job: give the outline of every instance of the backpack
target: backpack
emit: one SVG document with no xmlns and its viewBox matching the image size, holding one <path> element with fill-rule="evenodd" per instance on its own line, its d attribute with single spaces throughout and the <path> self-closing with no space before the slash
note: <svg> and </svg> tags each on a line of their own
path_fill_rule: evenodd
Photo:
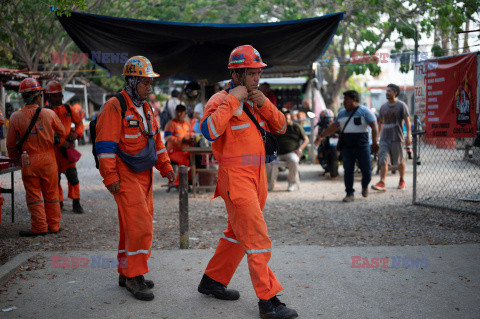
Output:
<svg viewBox="0 0 480 319">
<path fill-rule="evenodd" d="M 98 170 L 99 168 L 99 161 L 97 157 L 96 148 L 95 150 L 96 132 L 96 125 L 98 117 L 97 115 L 97 118 L 96 118 L 89 123 L 90 141 L 91 139 L 92 145 L 92 153 L 94 157 L 95 161 L 95 165 Z M 115 99 L 116 97 L 120 103 L 121 108 L 121 112 L 122 120 L 125 116 L 125 113 L 127 109 L 127 107 L 125 99 L 122 94 L 119 92 L 114 95 Z"/>
<path fill-rule="evenodd" d="M 168 104 L 170 100 L 166 100 L 168 101 L 166 102 L 164 108 L 161 113 L 160 116 L 160 122 L 161 130 L 164 131 L 167 124 L 171 119 L 170 113 L 168 109 Z"/>
</svg>

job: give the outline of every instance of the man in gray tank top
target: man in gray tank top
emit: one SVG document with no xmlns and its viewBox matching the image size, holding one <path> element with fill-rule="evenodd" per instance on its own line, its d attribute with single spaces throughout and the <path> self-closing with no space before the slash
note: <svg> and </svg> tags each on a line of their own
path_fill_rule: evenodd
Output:
<svg viewBox="0 0 480 319">
<path fill-rule="evenodd" d="M 396 84 L 389 84 L 387 87 L 386 97 L 388 102 L 383 105 L 380 110 L 379 115 L 380 147 L 379 154 L 380 176 L 380 181 L 376 184 L 371 186 L 374 190 L 386 191 L 385 181 L 389 163 L 392 165 L 398 165 L 398 169 L 400 174 L 400 179 L 398 189 L 405 189 L 404 173 L 405 175 L 404 146 L 412 144 L 411 133 L 411 126 L 407 104 L 397 99 L 401 89 Z M 407 135 L 405 140 L 403 133 L 403 123 L 405 122 L 407 131 Z"/>
</svg>

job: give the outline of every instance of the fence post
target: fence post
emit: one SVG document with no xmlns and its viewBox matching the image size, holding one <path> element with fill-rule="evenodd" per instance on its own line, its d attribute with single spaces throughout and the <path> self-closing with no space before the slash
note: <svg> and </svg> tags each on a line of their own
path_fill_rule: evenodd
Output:
<svg viewBox="0 0 480 319">
<path fill-rule="evenodd" d="M 180 166 L 179 169 L 179 217 L 180 239 L 180 249 L 189 249 L 189 237 L 188 214 L 188 166 Z"/>
</svg>

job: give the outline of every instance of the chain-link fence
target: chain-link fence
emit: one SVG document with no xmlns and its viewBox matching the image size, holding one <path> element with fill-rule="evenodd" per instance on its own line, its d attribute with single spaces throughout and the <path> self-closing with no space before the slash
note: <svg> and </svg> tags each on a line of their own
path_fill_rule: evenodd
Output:
<svg viewBox="0 0 480 319">
<path fill-rule="evenodd" d="M 473 146 L 475 138 L 456 139 L 452 138 L 429 138 L 422 132 L 416 131 L 414 135 L 414 185 L 413 202 L 416 204 L 451 209 L 464 212 L 480 213 L 480 147 Z"/>
</svg>

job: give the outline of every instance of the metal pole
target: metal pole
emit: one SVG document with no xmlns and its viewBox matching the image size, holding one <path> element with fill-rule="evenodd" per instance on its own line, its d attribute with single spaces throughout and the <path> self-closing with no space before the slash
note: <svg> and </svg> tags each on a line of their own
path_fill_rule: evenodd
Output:
<svg viewBox="0 0 480 319">
<path fill-rule="evenodd" d="M 189 249 L 189 237 L 188 214 L 188 167 L 183 165 L 179 167 L 179 217 L 180 239 L 180 249 Z"/>
<path fill-rule="evenodd" d="M 87 86 L 88 85 L 84 84 L 84 92 L 85 108 L 85 118 L 89 118 L 89 109 L 87 93 Z"/>
<path fill-rule="evenodd" d="M 413 143 L 413 196 L 412 203 L 414 204 L 416 203 L 416 199 L 417 169 L 418 153 L 417 149 L 418 145 L 418 134 L 416 133 L 418 130 L 418 115 L 414 115 L 414 126 Z"/>
</svg>

